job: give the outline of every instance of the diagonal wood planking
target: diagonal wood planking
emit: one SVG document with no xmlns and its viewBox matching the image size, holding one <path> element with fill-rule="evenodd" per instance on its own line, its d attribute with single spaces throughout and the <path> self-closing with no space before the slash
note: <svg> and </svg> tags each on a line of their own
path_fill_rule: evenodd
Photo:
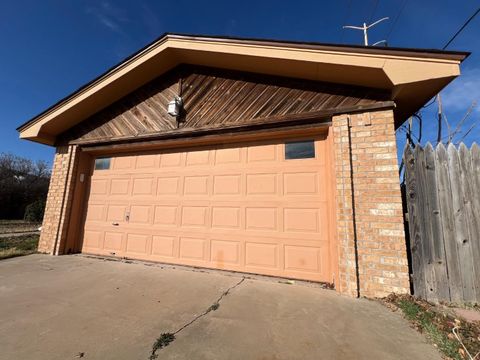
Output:
<svg viewBox="0 0 480 360">
<path fill-rule="evenodd" d="M 269 76 L 257 74 L 187 65 L 181 65 L 150 82 L 60 135 L 57 143 L 68 143 L 74 141 L 91 142 L 151 134 L 172 130 L 178 127 L 194 129 L 201 127 L 246 124 L 267 117 L 309 113 L 321 110 L 360 105 L 369 105 L 389 99 L 389 94 L 382 90 Z M 181 95 L 184 101 L 184 110 L 178 125 L 175 118 L 167 114 L 167 104 L 177 95 Z"/>
</svg>

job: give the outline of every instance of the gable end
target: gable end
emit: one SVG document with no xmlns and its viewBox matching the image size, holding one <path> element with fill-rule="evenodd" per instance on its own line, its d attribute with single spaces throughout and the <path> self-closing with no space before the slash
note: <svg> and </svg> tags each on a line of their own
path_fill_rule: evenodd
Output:
<svg viewBox="0 0 480 360">
<path fill-rule="evenodd" d="M 143 137 L 170 132 L 175 130 L 219 128 L 257 123 L 263 119 L 280 118 L 291 115 L 307 115 L 322 111 L 373 105 L 389 100 L 390 93 L 384 90 L 294 79 L 189 65 L 181 65 L 150 82 L 58 136 L 58 144 L 75 143 L 83 144 Z M 178 121 L 167 113 L 167 104 L 177 96 L 181 96 L 184 103 L 182 113 Z"/>
</svg>

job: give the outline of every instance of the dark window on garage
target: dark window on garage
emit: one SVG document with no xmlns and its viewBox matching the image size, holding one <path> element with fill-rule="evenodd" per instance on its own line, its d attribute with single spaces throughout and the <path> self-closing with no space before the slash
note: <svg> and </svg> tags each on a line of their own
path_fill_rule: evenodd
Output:
<svg viewBox="0 0 480 360">
<path fill-rule="evenodd" d="M 110 167 L 111 158 L 97 158 L 95 161 L 95 170 L 108 170 Z"/>
<path fill-rule="evenodd" d="M 294 159 L 298 159 L 315 158 L 315 144 L 313 140 L 306 140 L 302 141 L 288 142 L 285 145 L 285 159 L 287 160 Z"/>
</svg>

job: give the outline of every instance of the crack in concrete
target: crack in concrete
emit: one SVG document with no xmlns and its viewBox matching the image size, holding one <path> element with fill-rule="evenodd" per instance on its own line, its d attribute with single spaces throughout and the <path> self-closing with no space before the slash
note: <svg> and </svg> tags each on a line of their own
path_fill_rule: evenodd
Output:
<svg viewBox="0 0 480 360">
<path fill-rule="evenodd" d="M 216 301 L 214 301 L 210 307 L 206 310 L 192 319 L 192 320 L 187 323 L 183 325 L 173 333 L 162 333 L 152 346 L 152 351 L 149 359 L 152 360 L 156 359 L 158 356 L 157 351 L 167 346 L 175 340 L 175 336 L 183 330 L 191 325 L 201 318 L 205 316 L 209 313 L 218 309 L 223 298 L 228 295 L 231 291 L 240 285 L 244 282 L 246 278 L 242 277 L 240 281 L 230 287 L 219 296 Z"/>
<path fill-rule="evenodd" d="M 232 290 L 241 284 L 245 279 L 244 276 L 239 282 L 232 286 L 222 293 L 220 297 L 205 311 L 199 315 L 198 315 L 192 320 L 188 323 L 184 325 L 172 334 L 174 334 L 175 335 L 198 320 L 200 318 L 208 314 L 209 312 L 217 310 L 220 304 L 220 301 Z"/>
</svg>

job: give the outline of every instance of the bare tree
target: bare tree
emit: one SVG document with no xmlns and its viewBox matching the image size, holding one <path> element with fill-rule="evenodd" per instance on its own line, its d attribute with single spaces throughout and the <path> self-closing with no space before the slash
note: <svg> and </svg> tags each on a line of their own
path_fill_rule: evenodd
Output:
<svg viewBox="0 0 480 360">
<path fill-rule="evenodd" d="M 19 219 L 23 218 L 26 206 L 37 201 L 45 201 L 48 190 L 50 175 L 48 164 L 43 161 L 39 161 L 35 162 L 29 159 L 6 153 L 0 153 L 0 219 Z"/>
<path fill-rule="evenodd" d="M 440 143 L 447 145 L 451 143 L 458 145 L 467 137 L 478 124 L 478 119 L 474 119 L 470 124 L 468 121 L 472 116 L 474 110 L 477 104 L 474 100 L 463 116 L 456 124 L 454 129 L 451 127 L 443 107 L 441 96 L 439 93 L 432 101 L 423 107 L 423 109 L 437 103 L 437 117 L 436 121 L 437 127 L 435 142 L 433 139 L 426 139 L 436 146 Z M 423 114 L 419 111 L 411 116 L 402 126 L 397 129 L 397 133 L 405 134 L 407 145 L 410 146 L 415 147 L 422 144 L 423 128 Z M 404 164 L 402 158 L 399 168 L 399 174 L 402 178 L 403 182 L 403 174 Z M 443 125 L 446 125 L 447 135 L 443 135 L 444 129 Z"/>
<path fill-rule="evenodd" d="M 435 141 L 432 139 L 426 139 L 435 145 L 442 143 L 447 145 L 451 143 L 457 145 L 463 141 L 472 131 L 478 124 L 478 119 L 474 119 L 469 125 L 467 120 L 470 120 L 473 114 L 473 111 L 477 105 L 477 101 L 473 101 L 463 116 L 456 124 L 455 128 L 452 128 L 444 110 L 440 93 L 433 99 L 433 101 L 423 107 L 425 108 L 437 102 L 437 135 Z M 421 112 L 417 112 L 396 131 L 405 133 L 406 139 L 411 146 L 415 146 L 422 143 L 423 121 L 422 114 Z M 412 121 L 413 119 L 417 120 L 418 124 L 416 133 Z M 447 134 L 443 136 L 444 130 L 444 124 L 445 126 Z"/>
</svg>

